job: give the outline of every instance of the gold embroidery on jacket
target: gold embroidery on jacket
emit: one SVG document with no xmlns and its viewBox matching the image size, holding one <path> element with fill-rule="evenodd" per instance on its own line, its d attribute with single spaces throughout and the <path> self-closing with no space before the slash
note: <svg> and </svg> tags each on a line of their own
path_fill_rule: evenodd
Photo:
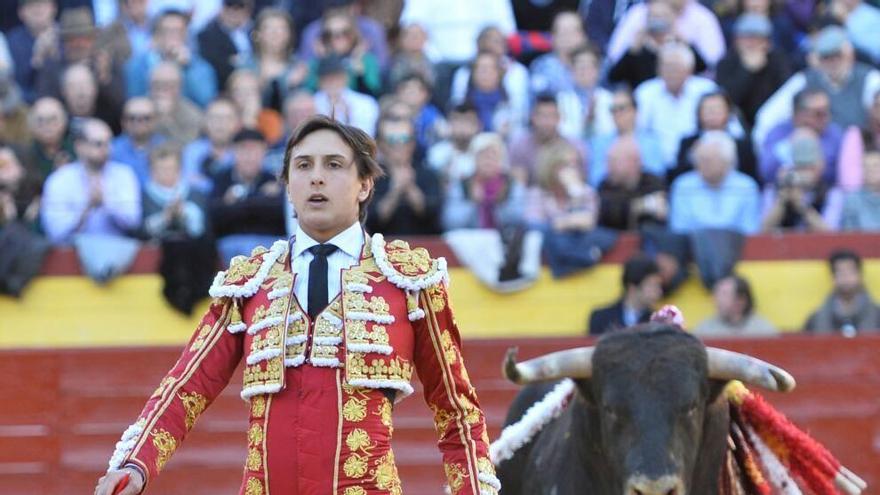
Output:
<svg viewBox="0 0 880 495">
<path fill-rule="evenodd" d="M 465 480 L 468 476 L 464 469 L 460 464 L 454 463 L 444 463 L 444 469 L 447 477 L 448 483 L 453 493 L 456 493 L 463 487 Z"/>
<path fill-rule="evenodd" d="M 248 439 L 249 445 L 256 446 L 260 446 L 263 441 L 264 435 L 262 426 L 258 423 L 253 423 L 250 427 L 248 431 Z"/>
<path fill-rule="evenodd" d="M 434 418 L 435 428 L 441 438 L 445 437 L 447 431 L 454 418 L 450 412 L 444 409 L 442 409 L 437 405 L 432 403 L 428 405 L 434 414 Z"/>
<path fill-rule="evenodd" d="M 343 303 L 347 312 L 365 312 L 369 311 L 369 304 L 364 294 L 359 292 L 343 292 Z"/>
<path fill-rule="evenodd" d="M 389 315 L 390 304 L 381 296 L 373 296 L 368 299 L 364 293 L 356 292 L 345 292 L 343 296 L 343 302 L 346 312 L 371 312 L 380 315 Z"/>
<path fill-rule="evenodd" d="M 447 298 L 444 289 L 439 285 L 434 285 L 426 289 L 429 299 L 431 309 L 435 312 L 442 312 L 446 307 L 446 302 Z"/>
<path fill-rule="evenodd" d="M 315 323 L 315 337 L 336 337 L 341 336 L 342 329 L 336 326 L 325 318 L 319 316 Z"/>
<path fill-rule="evenodd" d="M 250 354 L 254 354 L 269 348 L 279 348 L 281 341 L 280 339 L 281 333 L 276 327 L 271 327 L 263 334 L 259 333 L 253 336 L 250 348 Z"/>
<path fill-rule="evenodd" d="M 451 335 L 448 330 L 443 330 L 440 336 L 440 340 L 446 360 L 451 364 L 456 364 L 458 360 L 458 351 L 454 343 Z"/>
<path fill-rule="evenodd" d="M 373 323 L 371 331 L 367 331 L 367 322 L 362 320 L 347 320 L 345 324 L 346 336 L 346 343 L 389 345 L 390 341 L 386 326 Z"/>
<path fill-rule="evenodd" d="M 262 263 L 262 259 L 239 257 L 237 256 L 230 261 L 230 266 L 225 275 L 223 285 L 236 285 L 249 279 L 255 275 L 259 269 Z"/>
<path fill-rule="evenodd" d="M 366 430 L 359 428 L 354 428 L 348 435 L 346 439 L 346 444 L 352 452 L 362 451 L 367 454 L 374 446 Z"/>
<path fill-rule="evenodd" d="M 362 478 L 367 472 L 370 452 L 375 446 L 366 430 L 360 428 L 356 428 L 349 432 L 345 440 L 346 445 L 350 452 L 343 465 L 343 470 L 346 476 L 350 478 Z"/>
<path fill-rule="evenodd" d="M 264 395 L 259 395 L 251 398 L 251 414 L 256 418 L 262 417 L 265 412 L 266 402 Z"/>
<path fill-rule="evenodd" d="M 157 452 L 156 463 L 156 468 L 157 472 L 162 470 L 164 466 L 176 449 L 177 445 L 177 441 L 171 433 L 163 429 L 159 428 L 151 432 L 153 446 L 154 446 Z"/>
<path fill-rule="evenodd" d="M 362 478 L 366 473 L 368 468 L 367 457 L 352 452 L 346 459 L 344 463 L 343 468 L 345 475 L 350 478 Z"/>
<path fill-rule="evenodd" d="M 390 306 L 383 297 L 379 296 L 375 296 L 370 299 L 369 305 L 372 312 L 379 315 L 385 315 L 389 314 Z"/>
<path fill-rule="evenodd" d="M 458 395 L 459 401 L 463 408 L 464 418 L 467 423 L 471 425 L 474 425 L 480 422 L 481 416 L 481 412 L 469 399 L 464 393 Z"/>
<path fill-rule="evenodd" d="M 386 245 L 386 252 L 388 261 L 398 270 L 403 274 L 408 276 L 419 275 L 423 275 L 430 271 L 432 267 L 431 259 L 427 249 L 421 248 L 411 249 L 407 242 L 399 240 L 394 240 Z"/>
<path fill-rule="evenodd" d="M 262 455 L 259 449 L 255 447 L 250 447 L 248 451 L 247 460 L 246 465 L 248 470 L 253 471 L 262 471 Z"/>
<path fill-rule="evenodd" d="M 202 348 L 212 328 L 210 324 L 204 324 L 199 330 L 197 335 L 189 349 L 190 352 L 196 352 Z"/>
<path fill-rule="evenodd" d="M 487 457 L 481 457 L 477 459 L 477 464 L 479 472 L 482 473 L 494 475 L 495 473 L 494 465 L 492 463 Z"/>
<path fill-rule="evenodd" d="M 342 414 L 346 421 L 353 422 L 359 422 L 366 418 L 367 411 L 367 399 L 350 396 L 346 401 L 343 407 Z"/>
<path fill-rule="evenodd" d="M 346 352 L 346 369 L 348 380 L 357 379 L 388 380 L 409 382 L 412 376 L 413 369 L 412 364 L 399 356 L 391 358 L 378 358 L 372 359 L 368 365 L 363 354 L 354 352 Z"/>
<path fill-rule="evenodd" d="M 263 495 L 264 491 L 263 485 L 261 481 L 256 478 L 252 477 L 247 480 L 245 492 L 245 495 Z"/>
<path fill-rule="evenodd" d="M 186 415 L 185 420 L 187 430 L 191 430 L 197 419 L 205 409 L 207 406 L 207 398 L 204 396 L 195 392 L 188 393 L 177 393 L 184 407 Z"/>
<path fill-rule="evenodd" d="M 264 305 L 259 305 L 255 310 L 251 319 L 252 324 L 258 323 L 263 320 L 269 316 L 269 308 Z M 284 300 L 282 298 L 278 300 Z"/>
<path fill-rule="evenodd" d="M 348 270 L 344 276 L 344 284 L 357 284 L 368 285 L 370 280 L 366 273 L 363 270 L 352 267 L 352 269 Z"/>
<path fill-rule="evenodd" d="M 367 493 L 365 489 L 359 486 L 354 486 L 350 487 L 347 487 L 344 491 L 343 495 L 367 495 Z"/>
<path fill-rule="evenodd" d="M 388 428 L 390 433 L 393 429 L 392 416 L 392 404 L 384 395 L 381 399 L 381 402 L 378 407 L 376 413 L 379 417 L 382 423 Z"/>
<path fill-rule="evenodd" d="M 268 309 L 268 314 L 271 316 L 277 316 L 283 314 L 287 307 L 287 298 L 278 298 L 273 300 L 272 301 Z"/>
<path fill-rule="evenodd" d="M 389 451 L 377 461 L 375 469 L 370 471 L 374 481 L 379 489 L 388 491 L 392 495 L 402 495 L 402 489 L 396 466 L 393 452 Z"/>
<path fill-rule="evenodd" d="M 244 373 L 244 388 L 265 384 L 279 384 L 282 378 L 283 368 L 283 363 L 282 358 L 278 357 L 266 361 L 257 363 L 254 365 L 246 366 Z"/>
<path fill-rule="evenodd" d="M 292 274 L 286 270 L 286 259 L 287 253 L 285 250 L 285 254 L 281 255 L 272 266 L 262 286 L 265 289 L 271 288 L 276 289 L 283 287 L 290 286 L 292 281 Z"/>
</svg>

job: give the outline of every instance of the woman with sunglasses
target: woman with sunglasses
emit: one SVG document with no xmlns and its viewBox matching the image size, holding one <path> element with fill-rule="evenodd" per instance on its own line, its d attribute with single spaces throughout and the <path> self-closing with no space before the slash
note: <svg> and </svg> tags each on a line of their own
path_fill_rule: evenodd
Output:
<svg viewBox="0 0 880 495">
<path fill-rule="evenodd" d="M 350 89 L 362 93 L 377 96 L 381 90 L 382 78 L 379 64 L 377 58 L 369 51 L 365 40 L 361 37 L 356 25 L 354 18 L 342 12 L 330 14 L 323 19 L 321 35 L 315 47 L 315 53 L 321 58 L 330 55 L 342 57 L 345 61 L 349 78 L 348 85 Z M 313 90 L 317 88 L 318 75 L 317 71 L 318 59 L 312 61 L 310 74 L 306 86 Z"/>
</svg>

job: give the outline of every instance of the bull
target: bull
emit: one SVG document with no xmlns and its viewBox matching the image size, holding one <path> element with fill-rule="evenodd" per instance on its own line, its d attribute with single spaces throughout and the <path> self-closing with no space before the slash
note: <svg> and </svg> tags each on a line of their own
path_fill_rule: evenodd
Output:
<svg viewBox="0 0 880 495">
<path fill-rule="evenodd" d="M 775 391 L 790 391 L 796 382 L 786 371 L 750 356 L 704 346 L 700 340 L 672 325 L 650 323 L 604 336 L 595 346 L 560 351 L 517 364 L 514 349 L 508 352 L 504 373 L 515 383 L 526 384 L 514 400 L 505 422 L 507 426 L 520 419 L 528 408 L 554 387 L 553 379 L 573 378 L 576 390 L 566 408 L 509 458 L 497 465 L 504 495 L 689 495 L 714 495 L 719 493 L 719 479 L 728 447 L 729 407 L 722 389 L 733 379 Z"/>
</svg>

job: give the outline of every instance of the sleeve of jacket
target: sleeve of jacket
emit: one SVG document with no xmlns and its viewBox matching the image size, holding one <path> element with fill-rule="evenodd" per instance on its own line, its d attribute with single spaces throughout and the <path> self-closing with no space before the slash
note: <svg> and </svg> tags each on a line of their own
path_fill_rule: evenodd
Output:
<svg viewBox="0 0 880 495">
<path fill-rule="evenodd" d="M 448 483 L 453 495 L 496 495 L 501 488 L 489 456 L 489 441 L 484 414 L 480 407 L 474 387 L 471 383 L 461 355 L 461 338 L 450 307 L 446 288 L 442 282 L 418 292 L 418 307 L 410 311 L 415 333 L 415 366 L 424 388 L 425 399 L 433 414 Z"/>
<path fill-rule="evenodd" d="M 226 386 L 242 356 L 242 335 L 228 332 L 227 328 L 234 306 L 230 299 L 224 298 L 215 300 L 185 347 L 180 357 L 163 379 L 144 407 L 136 422 L 127 429 L 118 443 L 109 464 L 110 469 L 117 469 L 125 465 L 135 465 L 143 471 L 147 483 L 160 472 L 191 429 L 199 416 L 212 402 Z"/>
</svg>

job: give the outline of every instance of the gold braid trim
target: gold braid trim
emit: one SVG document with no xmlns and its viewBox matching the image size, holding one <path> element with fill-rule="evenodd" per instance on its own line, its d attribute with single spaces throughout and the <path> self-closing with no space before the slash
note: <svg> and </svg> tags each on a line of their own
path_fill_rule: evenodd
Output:
<svg viewBox="0 0 880 495">
<path fill-rule="evenodd" d="M 179 379 L 162 391 L 162 395 L 152 411 L 142 419 L 146 419 L 147 425 L 143 431 L 150 431 L 161 416 L 170 405 L 178 390 L 188 381 L 198 368 L 208 353 L 225 333 L 225 326 L 228 322 L 231 301 L 227 300 L 218 319 L 214 323 L 211 333 L 208 338 L 208 343 L 199 350 L 186 365 Z M 140 438 L 124 462 L 132 462 L 150 435 L 142 434 Z M 149 483 L 149 470 L 144 473 L 147 478 L 146 482 Z"/>
</svg>

